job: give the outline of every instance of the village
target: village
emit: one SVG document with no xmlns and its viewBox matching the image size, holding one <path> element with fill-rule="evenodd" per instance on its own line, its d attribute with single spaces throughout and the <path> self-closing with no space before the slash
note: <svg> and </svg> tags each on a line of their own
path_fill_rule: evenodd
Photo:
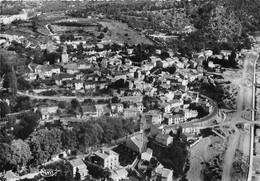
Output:
<svg viewBox="0 0 260 181">
<path fill-rule="evenodd" d="M 206 95 L 196 89 L 196 86 L 204 83 L 214 88 L 216 87 L 215 76 L 227 70 L 216 59 L 228 61 L 234 52 L 227 50 L 221 50 L 217 54 L 210 50 L 204 50 L 198 53 L 193 53 L 191 58 L 185 57 L 171 50 L 150 45 L 134 44 L 130 45 L 120 42 L 113 42 L 106 39 L 109 33 L 109 28 L 101 25 L 93 25 L 99 29 L 95 43 L 87 41 L 95 36 L 77 33 L 66 36 L 58 33 L 60 28 L 55 21 L 54 25 L 47 24 L 46 28 L 49 32 L 48 41 L 41 43 L 32 42 L 22 36 L 15 36 L 7 34 L 0 34 L 1 48 L 7 50 L 18 45 L 36 52 L 45 57 L 44 61 L 36 61 L 36 54 L 28 54 L 27 59 L 32 60 L 21 75 L 23 81 L 31 85 L 29 89 L 23 88 L 17 90 L 17 95 L 27 97 L 37 105 L 29 110 L 40 115 L 39 121 L 34 130 L 46 129 L 44 130 L 59 129 L 73 131 L 77 124 L 99 121 L 103 119 L 121 119 L 133 122 L 137 126 L 122 137 L 111 140 L 107 143 L 99 144 L 84 148 L 84 151 L 74 153 L 72 149 L 63 149 L 41 164 L 41 169 L 24 175 L 19 176 L 10 170 L 3 173 L 3 177 L 9 180 L 14 180 L 49 178 L 59 175 L 60 170 L 47 166 L 55 163 L 72 165 L 74 180 L 106 180 L 111 179 L 115 181 L 130 180 L 170 181 L 177 180 L 189 166 L 186 159 L 190 148 L 199 143 L 202 138 L 202 133 L 198 127 L 202 127 L 209 122 L 215 124 L 223 121 L 223 114 L 219 112 L 218 104 Z M 182 160 L 178 163 L 167 162 L 167 153 L 175 153 L 177 147 L 182 154 Z M 70 20 L 59 21 L 58 23 L 76 23 L 83 20 L 74 18 Z M 236 51 L 234 59 L 240 64 L 242 60 L 241 53 Z M 1 102 L 9 106 L 11 101 L 1 97 Z M 5 78 L 1 77 L 1 90 L 8 90 L 3 83 Z M 7 131 L 12 132 L 13 127 L 9 127 Z M 16 114 L 9 112 L 6 117 Z M 178 168 L 174 167 L 178 164 Z"/>
</svg>

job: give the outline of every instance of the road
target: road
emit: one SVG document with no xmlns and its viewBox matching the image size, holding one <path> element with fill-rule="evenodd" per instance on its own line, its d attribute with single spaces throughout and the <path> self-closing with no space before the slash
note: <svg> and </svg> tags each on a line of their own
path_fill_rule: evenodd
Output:
<svg viewBox="0 0 260 181">
<path fill-rule="evenodd" d="M 257 58 L 256 54 L 249 52 L 246 57 L 244 63 L 243 72 L 241 80 L 237 82 L 239 82 L 239 91 L 237 99 L 237 109 L 235 113 L 234 113 L 230 122 L 232 124 L 236 124 L 236 123 L 245 121 L 246 122 L 244 123 L 249 122 L 244 119 L 243 120 L 243 115 L 247 112 L 249 112 L 246 110 L 251 110 L 253 109 L 252 102 L 254 102 L 254 93 L 253 95 L 254 89 L 253 81 L 254 73 L 254 63 Z M 229 142 L 225 156 L 223 162 L 224 162 L 223 166 L 222 181 L 230 181 L 231 179 L 231 173 L 230 173 L 232 166 L 234 158 L 235 152 L 238 146 L 241 134 L 241 132 L 236 131 L 235 135 L 233 135 L 229 138 Z M 248 148 L 243 148 L 243 150 L 248 150 Z M 248 146 L 248 144 L 243 144 L 244 146 Z"/>
<path fill-rule="evenodd" d="M 250 148 L 249 163 L 249 169 L 247 181 L 251 181 L 252 179 L 253 163 L 253 157 L 254 141 L 254 126 L 249 127 L 251 128 L 250 144 Z M 259 57 L 259 54 L 257 54 L 257 57 L 253 63 L 253 80 L 252 84 L 253 88 L 252 92 L 253 96 L 252 105 L 252 113 L 251 120 L 254 121 L 255 121 L 255 102 L 256 94 L 255 96 L 256 90 L 255 84 L 256 82 L 256 64 Z"/>
<path fill-rule="evenodd" d="M 71 101 L 72 99 L 76 99 L 81 102 L 85 100 L 85 99 L 102 100 L 106 99 L 110 99 L 113 97 L 109 96 L 94 96 L 96 97 L 90 96 L 83 97 L 73 96 L 46 96 L 36 95 L 24 93 L 20 91 L 19 91 L 16 93 L 23 96 L 27 96 L 31 98 L 32 99 L 47 99 L 59 101 Z"/>
<path fill-rule="evenodd" d="M 201 164 L 201 162 L 207 161 L 204 159 L 207 154 L 207 147 L 211 144 L 210 137 L 205 137 L 207 138 L 204 138 L 196 145 L 191 149 L 190 164 L 190 168 L 187 174 L 186 179 L 187 177 L 188 181 L 197 181 L 201 180 L 201 172 L 203 168 L 203 167 Z"/>
<path fill-rule="evenodd" d="M 224 160 L 225 164 L 223 166 L 222 181 L 231 181 L 231 177 L 230 172 L 232 167 L 233 161 L 234 155 L 235 157 L 235 152 L 238 146 L 240 137 L 241 136 L 241 132 L 240 131 L 236 131 L 236 133 L 230 137 L 229 142 L 228 140 L 228 145 L 231 145 L 227 147 L 227 149 L 224 158 Z"/>
</svg>

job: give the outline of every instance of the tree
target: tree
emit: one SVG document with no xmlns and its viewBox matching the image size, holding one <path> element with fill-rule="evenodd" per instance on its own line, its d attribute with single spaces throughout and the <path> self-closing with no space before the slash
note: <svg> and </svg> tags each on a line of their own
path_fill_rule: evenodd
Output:
<svg viewBox="0 0 260 181">
<path fill-rule="evenodd" d="M 23 78 L 25 77 L 19 77 L 17 83 L 17 89 L 20 90 L 28 90 L 32 89 L 32 85 L 31 85 L 29 81 L 28 83 L 28 81 Z"/>
<path fill-rule="evenodd" d="M 18 117 L 21 121 L 19 124 L 15 125 L 13 133 L 16 138 L 18 138 L 23 139 L 23 140 L 28 138 L 28 137 L 34 130 L 38 125 L 40 119 L 40 115 L 37 113 L 30 112 L 26 112 Z"/>
<path fill-rule="evenodd" d="M 11 164 L 15 166 L 17 165 L 24 166 L 28 163 L 27 162 L 31 159 L 31 153 L 29 145 L 27 143 L 20 139 L 16 140 L 13 140 L 11 143 Z"/>
<path fill-rule="evenodd" d="M 114 96 L 111 100 L 112 103 L 119 103 L 120 102 L 119 98 L 115 96 L 115 98 Z"/>
<path fill-rule="evenodd" d="M 16 112 L 17 111 L 18 113 L 18 111 L 27 110 L 31 109 L 32 107 L 30 100 L 31 99 L 27 96 L 18 96 L 20 97 L 16 97 L 16 104 L 14 108 Z"/>
<path fill-rule="evenodd" d="M 32 160 L 35 165 L 37 165 L 49 160 L 52 156 L 58 153 L 59 153 L 60 150 L 62 145 L 61 140 L 62 131 L 58 129 L 53 129 L 49 130 L 47 129 L 43 129 L 34 132 L 28 137 L 27 142 L 30 146 L 32 154 L 33 159 Z"/>
<path fill-rule="evenodd" d="M 0 167 L 0 172 L 4 171 L 6 169 L 10 169 L 11 167 L 10 168 L 11 156 L 11 148 L 9 144 L 5 143 L 0 143 L 0 164 L 1 162 Z"/>
<path fill-rule="evenodd" d="M 3 118 L 7 115 L 5 114 L 9 114 L 11 112 L 9 107 L 7 103 L 5 101 L 1 101 L 0 104 L 0 112 L 1 118 Z"/>
<path fill-rule="evenodd" d="M 72 149 L 72 150 L 76 148 L 77 146 L 77 136 L 75 132 L 70 130 L 65 130 L 62 132 L 61 139 L 62 147 L 65 149 Z"/>
<path fill-rule="evenodd" d="M 104 33 L 107 33 L 108 29 L 108 27 L 105 27 L 103 30 Z"/>
<path fill-rule="evenodd" d="M 104 33 L 99 33 L 101 34 L 97 37 L 100 39 L 103 39 L 105 37 Z"/>
<path fill-rule="evenodd" d="M 3 87 L 7 89 L 14 95 L 16 95 L 17 91 L 17 80 L 15 71 L 13 67 L 10 69 L 12 70 L 6 73 L 4 78 Z"/>
</svg>

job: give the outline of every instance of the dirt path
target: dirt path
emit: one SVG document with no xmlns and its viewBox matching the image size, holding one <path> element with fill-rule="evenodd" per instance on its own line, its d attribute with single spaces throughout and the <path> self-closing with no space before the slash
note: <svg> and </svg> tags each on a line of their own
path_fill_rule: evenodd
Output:
<svg viewBox="0 0 260 181">
<path fill-rule="evenodd" d="M 204 138 L 196 145 L 192 148 L 191 149 L 190 167 L 189 171 L 188 172 L 186 177 L 188 180 L 189 181 L 198 181 L 202 180 L 201 177 L 201 173 L 203 166 L 202 168 L 201 162 L 205 161 L 205 160 L 207 157 L 207 147 L 211 144 L 210 137 L 205 137 L 207 138 Z"/>
<path fill-rule="evenodd" d="M 233 158 L 235 154 L 235 152 L 238 146 L 240 137 L 242 132 L 238 131 L 233 135 L 231 136 L 228 142 L 228 146 L 224 157 L 223 171 L 222 176 L 222 181 L 231 181 L 231 177 L 230 173 L 233 161 Z"/>
</svg>

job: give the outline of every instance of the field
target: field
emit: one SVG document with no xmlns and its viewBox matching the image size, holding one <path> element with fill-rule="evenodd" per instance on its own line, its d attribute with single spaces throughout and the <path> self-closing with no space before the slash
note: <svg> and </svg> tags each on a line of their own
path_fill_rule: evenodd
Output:
<svg viewBox="0 0 260 181">
<path fill-rule="evenodd" d="M 136 31 L 130 28 L 127 24 L 116 21 L 112 21 L 106 20 L 108 21 L 99 21 L 100 24 L 104 27 L 108 27 L 109 32 L 108 35 L 106 35 L 104 39 L 107 40 L 112 40 L 112 42 L 126 43 L 130 45 L 139 44 L 143 43 L 144 44 L 153 44 L 153 42 L 151 41 L 139 32 Z"/>
</svg>

